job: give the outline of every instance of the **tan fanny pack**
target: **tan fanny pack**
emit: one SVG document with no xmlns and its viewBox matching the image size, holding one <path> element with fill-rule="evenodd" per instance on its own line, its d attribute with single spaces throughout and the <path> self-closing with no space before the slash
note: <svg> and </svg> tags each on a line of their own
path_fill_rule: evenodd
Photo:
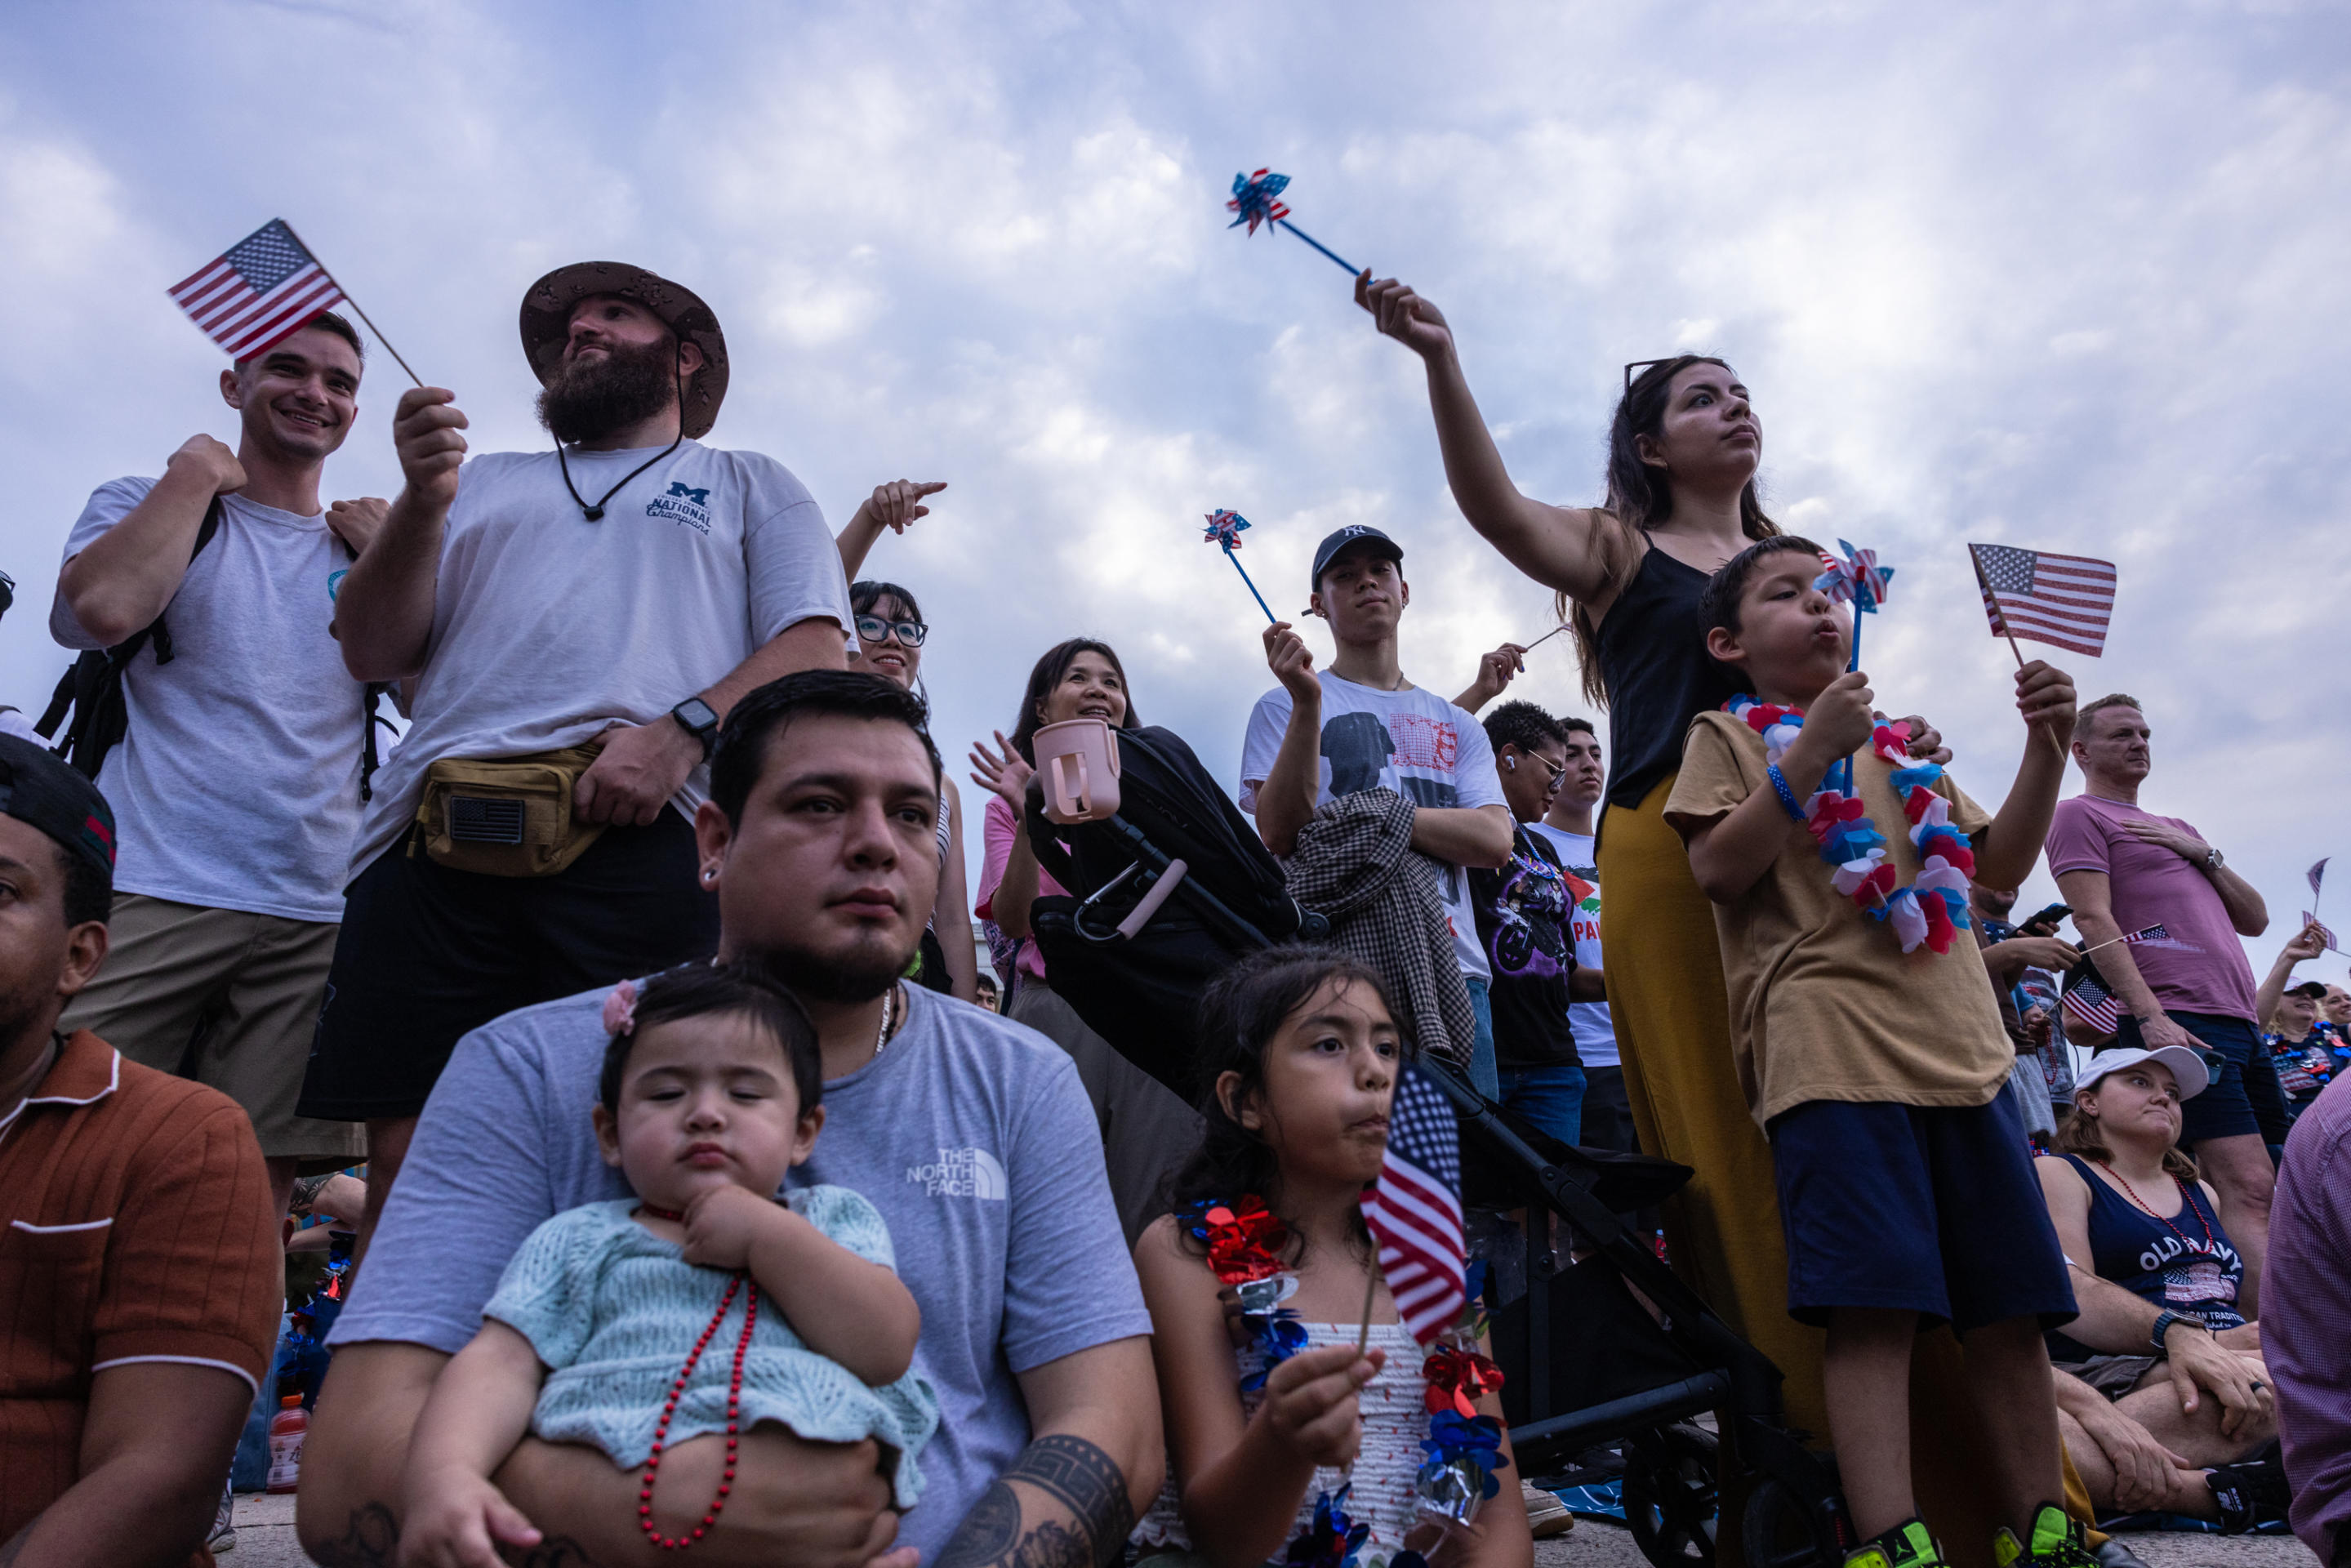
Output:
<svg viewBox="0 0 2351 1568">
<path fill-rule="evenodd" d="M 601 835 L 606 825 L 578 821 L 573 815 L 574 788 L 598 755 L 596 747 L 579 746 L 512 759 L 444 758 L 430 765 L 417 814 L 416 840 L 432 860 L 453 869 L 497 876 L 531 877 L 556 874 L 571 865 Z"/>
</svg>

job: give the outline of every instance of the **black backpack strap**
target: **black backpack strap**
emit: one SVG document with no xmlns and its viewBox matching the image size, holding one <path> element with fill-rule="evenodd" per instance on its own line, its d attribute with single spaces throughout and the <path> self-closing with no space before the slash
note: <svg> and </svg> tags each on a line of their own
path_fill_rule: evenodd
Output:
<svg viewBox="0 0 2351 1568">
<path fill-rule="evenodd" d="M 125 640 L 107 649 L 83 652 L 61 679 L 36 730 L 47 737 L 55 735 L 69 709 L 72 716 L 52 751 L 95 781 L 108 755 L 127 731 L 127 706 L 123 692 L 124 673 L 141 649 L 152 643 L 157 664 L 168 663 L 175 655 L 163 613 L 159 613 L 154 620 Z M 191 564 L 217 534 L 223 516 L 223 499 L 216 495 L 207 508 L 191 552 Z"/>
</svg>

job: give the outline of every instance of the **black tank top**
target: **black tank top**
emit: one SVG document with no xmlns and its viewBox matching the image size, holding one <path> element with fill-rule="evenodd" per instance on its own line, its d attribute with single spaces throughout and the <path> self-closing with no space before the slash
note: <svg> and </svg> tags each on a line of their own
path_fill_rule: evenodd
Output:
<svg viewBox="0 0 2351 1568">
<path fill-rule="evenodd" d="M 1611 806 L 1635 810 L 1656 785 L 1677 771 L 1687 726 L 1697 714 L 1719 706 L 1740 689 L 1736 673 L 1708 656 L 1698 603 L 1710 574 L 1683 563 L 1653 545 L 1644 555 L 1633 579 L 1612 604 L 1598 629 L 1594 646 L 1608 695 L 1612 773 L 1605 798 Z"/>
</svg>

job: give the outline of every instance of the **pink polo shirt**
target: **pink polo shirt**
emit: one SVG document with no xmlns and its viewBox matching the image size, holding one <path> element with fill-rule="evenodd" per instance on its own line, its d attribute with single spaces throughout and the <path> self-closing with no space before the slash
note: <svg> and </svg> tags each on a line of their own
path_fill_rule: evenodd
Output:
<svg viewBox="0 0 2351 1568">
<path fill-rule="evenodd" d="M 2130 956 L 2164 1009 L 2255 1020 L 2255 978 L 2221 899 L 2204 872 L 2168 848 L 2144 841 L 2122 825 L 2132 819 L 2161 823 L 2201 838 L 2193 827 L 2180 819 L 2158 817 L 2129 805 L 2085 794 L 2058 803 L 2045 845 L 2050 872 L 2097 871 L 2109 876 L 2112 912 L 2124 934 L 2160 923 L 2177 946 L 2141 944 L 2130 947 Z"/>
</svg>

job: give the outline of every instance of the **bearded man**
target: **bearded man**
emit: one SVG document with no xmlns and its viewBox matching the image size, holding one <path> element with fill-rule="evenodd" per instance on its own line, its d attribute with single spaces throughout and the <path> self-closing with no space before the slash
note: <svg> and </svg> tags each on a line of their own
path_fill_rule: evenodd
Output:
<svg viewBox="0 0 2351 1568">
<path fill-rule="evenodd" d="M 842 669 L 852 614 L 840 559 L 816 502 L 790 473 L 768 456 L 703 446 L 727 388 L 728 361 L 716 316 L 695 293 L 638 267 L 594 261 L 552 271 L 525 294 L 519 327 L 554 451 L 466 455 L 465 418 L 446 389 L 417 388 L 401 397 L 393 429 L 405 486 L 336 599 L 336 629 L 346 666 L 358 680 L 413 682 L 412 727 L 380 774 L 355 846 L 339 945 L 300 1103 L 305 1116 L 367 1123 L 371 1163 L 362 1249 L 397 1178 L 418 1113 L 461 1035 L 506 1012 L 711 953 L 718 941 L 718 903 L 697 868 L 692 818 L 709 794 L 707 758 L 720 724 L 739 696 L 799 669 Z"/>
</svg>

